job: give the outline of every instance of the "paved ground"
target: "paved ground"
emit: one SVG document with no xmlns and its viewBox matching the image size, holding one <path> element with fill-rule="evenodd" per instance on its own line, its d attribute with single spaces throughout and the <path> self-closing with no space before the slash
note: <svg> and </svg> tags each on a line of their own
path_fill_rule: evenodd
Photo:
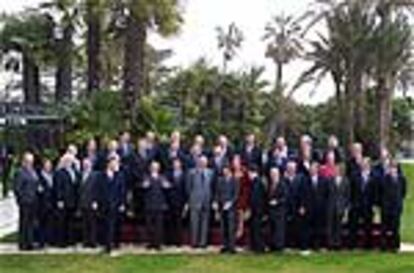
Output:
<svg viewBox="0 0 414 273">
<path fill-rule="evenodd" d="M 0 200 L 0 237 L 4 237 L 6 235 L 14 232 L 17 230 L 18 216 L 18 210 L 14 198 L 10 197 L 5 199 Z"/>
</svg>

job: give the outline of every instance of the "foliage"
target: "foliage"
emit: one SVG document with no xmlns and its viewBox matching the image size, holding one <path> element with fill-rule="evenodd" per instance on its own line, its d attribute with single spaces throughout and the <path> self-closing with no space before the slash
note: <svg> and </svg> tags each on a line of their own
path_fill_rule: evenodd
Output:
<svg viewBox="0 0 414 273">
<path fill-rule="evenodd" d="M 91 97 L 80 102 L 67 112 L 67 118 L 69 124 L 66 139 L 71 142 L 78 143 L 83 143 L 87 140 L 93 137 L 99 136 L 103 138 L 110 138 L 114 137 L 123 129 L 124 123 L 122 119 L 121 102 L 121 97 L 119 92 L 107 91 L 101 91 L 91 96 Z"/>
</svg>

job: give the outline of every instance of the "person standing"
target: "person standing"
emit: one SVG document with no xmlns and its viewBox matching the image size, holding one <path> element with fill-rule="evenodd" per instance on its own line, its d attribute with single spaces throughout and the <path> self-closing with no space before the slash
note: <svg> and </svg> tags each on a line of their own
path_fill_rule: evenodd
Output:
<svg viewBox="0 0 414 273">
<path fill-rule="evenodd" d="M 37 216 L 38 220 L 37 231 L 37 239 L 40 248 L 43 248 L 46 244 L 50 244 L 54 243 L 54 236 L 53 229 L 54 225 L 53 221 L 55 214 L 54 206 L 53 185 L 53 179 L 54 171 L 52 162 L 48 159 L 43 160 L 43 165 L 38 175 L 39 179 L 38 191 L 38 201 Z"/>
<path fill-rule="evenodd" d="M 212 197 L 212 185 L 214 177 L 213 171 L 208 168 L 208 160 L 206 156 L 202 156 L 198 159 L 196 168 L 189 171 L 186 183 L 186 190 L 189 196 L 188 206 L 190 211 L 191 233 L 191 243 L 194 248 L 203 248 L 207 247 L 207 243 L 209 225 L 209 221 Z"/>
<path fill-rule="evenodd" d="M 407 182 L 397 162 L 393 161 L 390 164 L 389 169 L 381 186 L 381 208 L 382 230 L 383 240 L 384 238 L 383 248 L 386 248 L 386 241 L 392 241 L 390 246 L 391 250 L 396 251 L 400 248 L 400 220 L 403 210 L 403 203 L 407 190 Z"/>
<path fill-rule="evenodd" d="M 19 234 L 18 245 L 20 250 L 32 250 L 34 247 L 34 234 L 36 214 L 36 208 L 38 204 L 37 192 L 39 184 L 38 177 L 34 168 L 34 156 L 30 153 L 25 153 L 23 157 L 22 164 L 16 175 L 14 183 L 14 191 L 19 209 Z"/>
<path fill-rule="evenodd" d="M 98 179 L 100 186 L 99 194 L 100 198 L 100 202 L 99 207 L 103 215 L 104 242 L 105 252 L 110 253 L 114 247 L 118 247 L 120 238 L 120 230 L 122 223 L 122 216 L 125 212 L 126 191 L 125 186 L 125 180 L 123 174 L 120 170 L 120 159 L 118 155 L 112 154 L 107 160 L 107 164 L 105 171 L 101 172 Z"/>
<path fill-rule="evenodd" d="M 233 176 L 230 168 L 228 165 L 224 165 L 222 170 L 222 174 L 219 178 L 216 188 L 216 201 L 220 212 L 223 247 L 221 250 L 222 253 L 235 253 L 236 218 L 236 204 L 238 196 L 239 190 L 239 185 Z"/>
<path fill-rule="evenodd" d="M 171 188 L 171 185 L 164 176 L 160 174 L 161 164 L 155 161 L 150 164 L 150 169 L 148 177 L 144 179 L 142 186 L 144 190 L 144 198 L 146 221 L 146 225 L 149 243 L 147 248 L 152 249 L 160 250 L 163 241 L 164 219 L 164 214 L 168 209 L 168 205 L 166 195 L 166 191 Z"/>
<path fill-rule="evenodd" d="M 333 178 L 329 179 L 328 184 L 329 189 L 327 209 L 327 237 L 328 245 L 329 249 L 333 250 L 337 250 L 341 248 L 342 244 L 343 222 L 345 215 L 349 207 L 350 187 L 349 181 L 344 174 L 344 170 L 342 167 L 338 166 L 336 171 L 337 175 Z"/>
<path fill-rule="evenodd" d="M 283 251 L 285 247 L 286 227 L 286 212 L 287 190 L 286 185 L 283 181 L 280 176 L 280 171 L 276 166 L 270 169 L 269 177 L 268 192 L 268 208 L 269 212 L 270 232 L 270 249 L 274 251 Z"/>
<path fill-rule="evenodd" d="M 172 169 L 168 171 L 167 178 L 171 184 L 171 188 L 167 192 L 168 206 L 169 206 L 167 226 L 167 243 L 177 246 L 181 246 L 182 242 L 183 226 L 183 222 L 184 206 L 187 200 L 185 188 L 185 180 L 186 176 L 184 168 L 183 163 L 178 157 L 172 161 Z"/>
<path fill-rule="evenodd" d="M 80 206 L 82 217 L 83 231 L 82 233 L 83 243 L 85 247 L 96 247 L 98 235 L 98 219 L 99 201 L 98 182 L 96 177 L 96 173 L 93 169 L 93 165 L 89 158 L 85 158 L 82 163 L 82 172 L 80 186 Z"/>
<path fill-rule="evenodd" d="M 58 246 L 63 247 L 74 244 L 75 240 L 76 215 L 78 200 L 79 186 L 78 175 L 73 166 L 75 161 L 74 155 L 70 153 L 67 153 L 62 156 L 58 169 L 54 176 L 53 189 L 56 205 L 57 216 L 56 237 Z"/>
<path fill-rule="evenodd" d="M 265 247 L 262 229 L 262 223 L 264 215 L 265 209 L 266 200 L 265 195 L 265 187 L 263 182 L 260 176 L 259 177 L 259 172 L 256 166 L 249 167 L 249 175 L 251 182 L 250 211 L 251 209 L 250 230 L 250 246 L 252 251 L 257 253 L 261 253 L 265 251 Z"/>
</svg>

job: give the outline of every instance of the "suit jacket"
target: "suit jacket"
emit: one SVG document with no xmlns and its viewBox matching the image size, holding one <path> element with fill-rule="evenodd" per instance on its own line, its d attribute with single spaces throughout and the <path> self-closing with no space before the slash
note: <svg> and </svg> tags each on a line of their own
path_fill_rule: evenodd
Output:
<svg viewBox="0 0 414 273">
<path fill-rule="evenodd" d="M 126 191 L 124 175 L 121 171 L 116 172 L 112 178 L 109 177 L 105 171 L 98 173 L 100 205 L 99 206 L 104 213 L 118 211 L 121 206 L 125 205 L 126 197 Z"/>
<path fill-rule="evenodd" d="M 165 177 L 159 176 L 158 178 L 150 177 L 144 178 L 144 198 L 145 209 L 147 212 L 156 211 L 165 211 L 168 209 L 168 205 L 166 193 L 168 188 L 164 184 L 168 183 Z M 147 183 L 149 184 L 145 185 Z"/>
<path fill-rule="evenodd" d="M 190 208 L 195 209 L 209 208 L 212 197 L 212 188 L 214 176 L 213 171 L 209 169 L 206 169 L 201 172 L 199 169 L 193 169 L 189 171 L 186 183 L 186 190 L 189 196 L 189 204 Z"/>
<path fill-rule="evenodd" d="M 38 198 L 39 206 L 40 210 L 46 212 L 52 209 L 55 203 L 55 199 L 53 193 L 53 173 L 50 174 L 50 181 L 49 182 L 49 178 L 45 177 L 41 171 L 38 174 L 39 181 L 38 192 Z"/>
<path fill-rule="evenodd" d="M 268 152 L 266 168 L 266 173 L 269 173 L 270 169 L 275 167 L 279 169 L 280 173 L 283 175 L 285 171 L 288 161 L 289 160 L 288 157 L 277 157 L 274 155 L 273 155 L 272 151 L 270 151 Z"/>
<path fill-rule="evenodd" d="M 386 212 L 395 214 L 397 215 L 402 213 L 403 207 L 403 202 L 406 195 L 407 188 L 406 190 L 407 185 L 405 177 L 401 173 L 395 178 L 388 174 L 387 174 L 384 179 L 382 184 L 381 205 L 382 210 Z"/>
<path fill-rule="evenodd" d="M 255 145 L 251 150 L 250 153 L 247 149 L 246 145 L 243 145 L 243 146 L 240 152 L 241 157 L 243 162 L 245 166 L 249 167 L 250 166 L 256 166 L 260 168 L 262 168 L 262 151 L 259 147 Z"/>
<path fill-rule="evenodd" d="M 171 187 L 167 192 L 167 196 L 169 207 L 173 209 L 180 209 L 183 207 L 187 200 L 187 195 L 185 187 L 185 183 L 186 175 L 185 171 L 183 170 L 181 174 L 177 176 L 175 176 L 173 171 L 170 170 L 167 175 L 167 178 L 171 185 Z"/>
<path fill-rule="evenodd" d="M 328 200 L 329 192 L 328 184 L 327 180 L 317 175 L 316 179 L 317 183 L 315 185 L 311 177 L 304 177 L 302 184 L 302 188 L 304 188 L 304 200 L 307 204 L 304 206 L 307 207 L 308 213 L 312 216 L 316 216 L 322 219 L 326 218 Z"/>
<path fill-rule="evenodd" d="M 36 206 L 38 201 L 37 195 L 38 191 L 39 181 L 36 173 L 34 169 L 29 169 L 22 166 L 18 171 L 15 178 L 14 185 L 14 192 L 19 206 Z"/>
<path fill-rule="evenodd" d="M 172 169 L 172 163 L 174 159 L 179 159 L 182 163 L 185 168 L 186 160 L 187 160 L 186 153 L 184 149 L 180 147 L 177 151 L 172 151 L 170 147 L 170 145 L 167 145 L 161 149 L 161 154 L 160 156 L 162 165 L 164 170 L 171 171 Z"/>
<path fill-rule="evenodd" d="M 236 180 L 232 177 L 230 178 L 226 178 L 222 176 L 218 179 L 218 182 L 216 188 L 216 200 L 218 203 L 220 208 L 223 209 L 224 204 L 228 202 L 232 203 L 231 209 L 234 210 L 236 209 L 236 203 L 238 198 L 239 192 L 239 185 Z"/>
<path fill-rule="evenodd" d="M 74 209 L 76 208 L 78 203 L 79 185 L 78 177 L 77 173 L 73 170 L 73 177 L 67 169 L 63 168 L 57 170 L 54 176 L 53 189 L 54 195 L 57 202 L 63 202 L 65 208 Z"/>
<path fill-rule="evenodd" d="M 288 193 L 287 185 L 286 185 L 285 181 L 281 180 L 277 185 L 274 185 L 271 181 L 269 182 L 268 199 L 268 206 L 270 210 L 276 210 L 281 211 L 285 213 L 286 212 Z"/>
<path fill-rule="evenodd" d="M 81 209 L 91 210 L 92 206 L 92 205 L 95 201 L 98 205 L 99 203 L 99 184 L 100 182 L 98 178 L 98 173 L 93 171 L 86 177 L 83 177 L 81 182 L 80 185 L 80 201 L 79 201 Z"/>
<path fill-rule="evenodd" d="M 329 179 L 328 183 L 329 187 L 328 204 L 328 213 L 336 212 L 343 215 L 349 206 L 350 200 L 350 185 L 349 181 L 346 177 L 342 177 L 340 181 L 335 177 Z"/>
<path fill-rule="evenodd" d="M 363 177 L 360 171 L 357 176 L 356 173 L 353 178 L 350 182 L 351 190 L 351 206 L 356 209 L 364 209 L 369 210 L 373 208 L 375 197 L 375 182 L 372 171 L 367 179 L 364 183 Z"/>
<path fill-rule="evenodd" d="M 298 202 L 300 193 L 300 187 L 302 178 L 300 175 L 296 175 L 293 179 L 290 179 L 286 177 L 283 180 L 286 186 L 287 190 L 287 215 L 289 219 L 292 219 L 297 213 L 299 206 Z"/>
<path fill-rule="evenodd" d="M 261 178 L 259 176 L 252 180 L 251 185 L 250 208 L 252 212 L 253 215 L 263 215 L 266 207 L 266 195 L 265 186 Z"/>
</svg>

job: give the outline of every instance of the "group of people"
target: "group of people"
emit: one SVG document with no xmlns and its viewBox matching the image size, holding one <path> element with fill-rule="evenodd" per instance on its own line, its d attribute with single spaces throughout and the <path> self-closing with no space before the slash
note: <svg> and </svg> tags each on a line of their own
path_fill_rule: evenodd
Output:
<svg viewBox="0 0 414 273">
<path fill-rule="evenodd" d="M 157 249 L 165 244 L 180 245 L 184 243 L 184 234 L 189 234 L 189 242 L 193 248 L 206 248 L 211 242 L 212 228 L 216 222 L 220 224 L 222 252 L 234 253 L 237 245 L 246 242 L 250 250 L 260 253 L 267 250 L 282 251 L 286 248 L 297 248 L 302 250 L 326 248 L 333 249 L 361 247 L 361 237 L 365 248 L 370 246 L 374 221 L 374 208 L 378 208 L 380 216 L 379 231 L 384 242 L 392 242 L 391 248 L 397 250 L 400 244 L 399 229 L 406 188 L 406 182 L 402 170 L 386 149 L 382 147 L 376 163 L 365 157 L 361 143 L 352 144 L 347 155 L 341 150 L 336 136 L 331 136 L 323 149 L 314 149 L 312 139 L 308 134 L 301 137 L 297 149 L 290 149 L 283 137 L 278 137 L 267 151 L 257 143 L 255 134 L 248 134 L 239 149 L 235 149 L 224 134 L 219 136 L 212 149 L 208 148 L 202 135 L 197 135 L 187 149 L 184 145 L 180 133 L 176 131 L 172 133 L 167 143 L 159 143 L 154 132 L 149 132 L 133 146 L 129 132 L 123 132 L 117 140 L 111 140 L 103 147 L 98 147 L 96 140 L 90 139 L 81 153 L 75 145 L 70 145 L 56 162 L 46 158 L 41 159 L 39 164 L 32 153 L 28 152 L 23 155 L 21 167 L 17 172 L 14 183 L 14 191 L 20 211 L 19 232 L 19 247 L 24 250 L 50 245 L 64 247 L 82 242 L 87 248 L 102 245 L 107 252 L 120 245 L 122 233 L 122 226 L 126 218 L 134 219 L 137 227 L 141 220 L 145 223 L 147 247 Z"/>
</svg>

